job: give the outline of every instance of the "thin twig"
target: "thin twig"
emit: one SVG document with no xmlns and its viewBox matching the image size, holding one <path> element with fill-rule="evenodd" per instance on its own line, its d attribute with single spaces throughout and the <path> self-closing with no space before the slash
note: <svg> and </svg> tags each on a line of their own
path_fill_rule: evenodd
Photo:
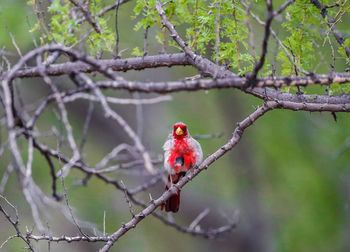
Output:
<svg viewBox="0 0 350 252">
<path fill-rule="evenodd" d="M 255 86 L 255 83 L 258 72 L 260 71 L 263 66 L 265 62 L 265 58 L 267 53 L 268 41 L 270 34 L 270 28 L 272 21 L 274 17 L 273 12 L 272 1 L 270 0 L 266 0 L 267 12 L 267 19 L 265 25 L 265 32 L 262 45 L 262 50 L 261 55 L 258 61 L 255 65 L 253 72 L 249 75 L 248 80 L 249 78 L 248 85 L 253 86 Z"/>
<path fill-rule="evenodd" d="M 0 184 L 0 194 L 3 194 L 5 190 L 5 187 L 8 181 L 8 179 L 10 175 L 13 170 L 13 168 L 12 164 L 9 164 L 6 169 L 2 177 Z"/>
<path fill-rule="evenodd" d="M 143 53 L 143 59 L 146 55 L 147 57 L 148 52 L 147 54 L 148 40 L 148 34 L 150 26 L 147 26 L 145 30 L 144 36 L 144 40 Z"/>
<path fill-rule="evenodd" d="M 79 152 L 82 153 L 87 139 L 87 135 L 89 127 L 89 126 L 92 116 L 94 108 L 94 104 L 90 100 L 89 105 L 86 118 L 84 124 L 83 128 L 82 139 L 79 146 Z"/>
<path fill-rule="evenodd" d="M 135 216 L 133 208 L 129 198 L 128 191 L 123 181 L 121 181 L 121 184 L 123 187 L 124 194 L 125 200 L 128 206 L 129 210 L 130 213 L 132 218 L 136 217 Z"/>
<path fill-rule="evenodd" d="M 69 0 L 72 4 L 79 8 L 80 10 L 83 14 L 86 20 L 89 22 L 96 32 L 100 34 L 103 33 L 103 32 L 98 22 L 95 21 L 94 18 L 90 12 L 88 6 L 84 5 L 80 3 L 76 0 Z"/>
<path fill-rule="evenodd" d="M 197 227 L 199 223 L 204 217 L 208 215 L 210 211 L 209 208 L 207 208 L 203 210 L 192 222 L 189 226 L 189 229 L 193 230 Z"/>
<path fill-rule="evenodd" d="M 69 203 L 68 197 L 67 190 L 64 183 L 64 179 L 62 175 L 61 180 L 64 193 L 64 197 L 65 201 L 70 213 L 72 220 L 79 231 L 84 237 L 88 237 L 88 235 L 87 235 L 83 232 L 81 228 L 78 224 L 74 216 L 73 211 Z"/>
<path fill-rule="evenodd" d="M 116 36 L 115 53 L 115 57 L 114 57 L 115 59 L 119 58 L 119 38 L 118 21 L 118 13 L 120 4 L 120 0 L 117 0 L 115 10 L 115 26 Z"/>
<path fill-rule="evenodd" d="M 4 200 L 15 212 L 16 217 L 15 220 L 12 219 L 10 215 L 6 212 L 4 208 L 0 205 L 0 212 L 2 212 L 7 220 L 8 220 L 15 229 L 18 235 L 9 237 L 1 246 L 1 247 L 12 238 L 19 237 L 28 245 L 28 249 L 31 251 L 35 252 L 36 251 L 35 249 L 28 238 L 28 234 L 26 235 L 25 235 L 20 231 L 19 226 L 19 217 L 17 208 L 8 201 L 4 196 L 0 194 L 0 198 Z"/>
</svg>

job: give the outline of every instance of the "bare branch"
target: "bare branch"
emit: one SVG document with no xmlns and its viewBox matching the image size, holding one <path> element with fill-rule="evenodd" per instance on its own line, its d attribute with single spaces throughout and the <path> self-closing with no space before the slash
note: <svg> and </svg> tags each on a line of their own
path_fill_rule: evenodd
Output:
<svg viewBox="0 0 350 252">
<path fill-rule="evenodd" d="M 67 190 L 64 183 L 64 179 L 62 175 L 61 180 L 62 182 L 62 186 L 64 190 L 64 198 L 67 206 L 69 210 L 69 212 L 73 221 L 75 225 L 79 231 L 84 237 L 88 237 L 82 230 L 80 226 L 78 224 L 74 216 L 73 211 L 69 203 L 68 197 Z"/>
<path fill-rule="evenodd" d="M 203 210 L 192 222 L 189 226 L 189 229 L 193 230 L 194 229 L 198 226 L 199 222 L 206 216 L 209 214 L 210 210 L 207 208 Z"/>
<path fill-rule="evenodd" d="M 115 82 L 113 81 L 100 81 L 96 83 L 98 87 L 120 89 L 126 89 L 130 91 L 149 92 L 155 92 L 159 93 L 166 92 L 186 91 L 207 90 L 215 88 L 241 88 L 249 82 L 249 79 L 245 77 L 240 77 L 236 76 L 236 77 L 217 79 L 203 79 L 189 80 L 166 82 L 150 82 L 146 83 L 142 82 L 122 81 Z M 263 87 L 271 87 L 278 88 L 286 86 L 302 86 L 304 87 L 314 85 L 327 85 L 335 83 L 341 84 L 350 82 L 350 74 L 346 73 L 340 73 L 334 72 L 334 73 L 323 75 L 296 76 L 276 77 L 269 77 L 257 78 L 256 81 L 255 86 L 260 88 Z M 247 92 L 252 93 L 260 89 L 248 89 Z"/>
<path fill-rule="evenodd" d="M 2 247 L 8 241 L 13 238 L 18 237 L 19 237 L 28 245 L 28 249 L 33 252 L 36 251 L 28 238 L 26 234 L 26 236 L 20 231 L 19 226 L 19 218 L 17 208 L 8 201 L 4 196 L 0 194 L 0 198 L 4 200 L 15 212 L 16 215 L 16 219 L 14 221 L 11 217 L 0 204 L 0 212 L 2 212 L 5 217 L 11 224 L 15 229 L 17 233 L 17 235 L 9 237 L 1 246 Z"/>
<path fill-rule="evenodd" d="M 123 181 L 121 181 L 121 185 L 123 186 L 123 190 L 126 203 L 127 203 L 129 210 L 130 213 L 132 218 L 136 217 L 135 216 L 133 208 L 129 198 L 128 191 Z"/>
<path fill-rule="evenodd" d="M 148 40 L 148 34 L 150 26 L 147 26 L 146 31 L 145 29 L 144 40 L 143 53 L 143 57 L 145 57 L 148 53 L 147 54 Z"/>
<path fill-rule="evenodd" d="M 46 235 L 35 235 L 31 234 L 27 236 L 28 238 L 29 239 L 37 241 L 45 240 L 53 242 L 67 242 L 67 243 L 84 241 L 91 242 L 107 242 L 109 238 L 108 236 L 95 236 L 97 237 L 91 236 L 74 236 L 70 237 L 65 235 L 59 236 L 61 237 L 57 237 Z"/>
<path fill-rule="evenodd" d="M 68 141 L 71 149 L 73 153 L 73 155 L 70 162 L 59 171 L 61 173 L 57 176 L 64 176 L 68 173 L 71 166 L 70 163 L 74 163 L 75 161 L 80 159 L 80 153 L 79 151 L 73 135 L 73 130 L 71 125 L 69 122 L 68 117 L 68 113 L 63 102 L 63 100 L 57 88 L 52 82 L 50 78 L 46 75 L 45 74 L 44 70 L 44 66 L 41 62 L 40 56 L 38 54 L 37 58 L 37 62 L 39 69 L 45 82 L 51 89 L 54 93 L 56 101 L 61 112 L 62 121 L 66 129 Z"/>
<path fill-rule="evenodd" d="M 128 135 L 134 142 L 136 147 L 140 152 L 144 161 L 145 167 L 151 174 L 155 174 L 155 170 L 151 161 L 149 154 L 145 149 L 140 139 L 134 131 L 129 125 L 122 117 L 109 107 L 105 97 L 102 93 L 99 87 L 95 86 L 91 80 L 82 74 L 81 73 L 81 77 L 85 82 L 86 84 L 92 88 L 95 94 L 99 99 L 103 109 L 104 109 L 106 118 L 111 119 L 119 124 Z"/>
<path fill-rule="evenodd" d="M 86 118 L 84 123 L 83 130 L 82 139 L 80 143 L 79 148 L 80 156 L 82 153 L 83 149 L 86 142 L 87 136 L 89 125 L 91 120 L 94 107 L 93 103 L 91 102 L 90 101 L 89 105 Z"/>
<path fill-rule="evenodd" d="M 152 56 L 148 56 L 132 58 L 123 59 L 103 60 L 97 60 L 98 64 L 111 69 L 115 71 L 121 71 L 123 72 L 131 70 L 142 70 L 147 68 L 166 67 L 176 66 L 181 65 L 185 66 L 190 64 L 186 56 L 182 52 L 177 54 L 164 54 Z M 48 65 L 45 67 L 45 71 L 46 75 L 51 76 L 56 76 L 68 74 L 74 69 L 75 71 L 85 73 L 90 73 L 97 70 L 94 66 L 83 62 L 77 61 L 75 62 L 68 62 L 60 64 Z M 38 67 L 34 67 L 21 70 L 19 70 L 14 73 L 14 77 L 22 78 L 27 77 L 39 77 L 40 73 Z"/>
<path fill-rule="evenodd" d="M 149 104 L 153 104 L 172 100 L 172 97 L 168 95 L 163 95 L 165 96 L 159 96 L 154 98 L 138 99 L 117 98 L 113 97 L 106 97 L 106 101 L 109 103 L 124 105 L 134 105 Z M 91 101 L 96 102 L 100 101 L 97 99 L 99 98 L 94 95 L 83 93 L 78 92 L 71 95 L 66 95 L 63 100 L 65 103 L 72 102 L 78 99 L 85 99 Z"/>
<path fill-rule="evenodd" d="M 42 152 L 50 168 L 50 172 L 52 179 L 52 195 L 57 201 L 61 200 L 61 197 L 57 194 L 57 190 L 56 185 L 57 177 L 55 173 L 55 170 L 54 165 L 52 161 L 50 156 L 49 156 L 47 152 Z"/>
<path fill-rule="evenodd" d="M 10 173 L 13 171 L 13 167 L 12 164 L 9 164 L 6 169 L 1 180 L 0 185 L 0 194 L 3 194 L 5 189 L 6 184 L 7 184 Z"/>
<path fill-rule="evenodd" d="M 115 9 L 115 26 L 116 36 L 115 53 L 115 57 L 114 57 L 115 59 L 119 57 L 119 38 L 118 21 L 118 12 L 120 4 L 120 0 L 117 0 L 117 1 Z"/>
</svg>

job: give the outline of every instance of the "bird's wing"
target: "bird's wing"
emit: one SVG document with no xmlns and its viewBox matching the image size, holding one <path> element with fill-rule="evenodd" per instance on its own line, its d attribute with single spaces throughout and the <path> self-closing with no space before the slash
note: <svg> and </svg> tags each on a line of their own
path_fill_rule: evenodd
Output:
<svg viewBox="0 0 350 252">
<path fill-rule="evenodd" d="M 201 146 L 198 141 L 191 137 L 190 136 L 189 141 L 190 145 L 194 148 L 195 154 L 196 152 L 197 157 L 195 165 L 199 165 L 202 161 L 203 157 L 203 154 Z"/>
<path fill-rule="evenodd" d="M 168 173 L 172 174 L 174 171 L 168 162 L 168 160 L 170 156 L 171 153 L 170 153 L 173 146 L 173 138 L 171 134 L 170 133 L 166 142 L 165 142 L 163 146 L 164 154 L 164 167 L 167 171 Z"/>
</svg>

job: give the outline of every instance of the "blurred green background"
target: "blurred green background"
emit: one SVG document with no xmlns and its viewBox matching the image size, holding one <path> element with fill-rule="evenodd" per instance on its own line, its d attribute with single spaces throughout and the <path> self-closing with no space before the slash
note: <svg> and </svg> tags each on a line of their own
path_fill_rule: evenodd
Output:
<svg viewBox="0 0 350 252">
<path fill-rule="evenodd" d="M 188 226 L 199 213 L 208 208 L 211 213 L 200 223 L 203 229 L 215 228 L 226 223 L 236 210 L 240 210 L 240 222 L 236 229 L 213 240 L 209 240 L 182 233 L 152 217 L 147 218 L 117 242 L 111 251 L 317 251 L 350 251 L 349 202 L 350 198 L 349 139 L 350 119 L 348 114 L 337 113 L 337 123 L 330 113 L 314 113 L 276 110 L 268 113 L 247 130 L 238 146 L 228 153 L 190 183 L 182 191 L 181 211 L 173 216 L 177 222 Z M 161 148 L 174 122 L 181 121 L 187 123 L 191 134 L 225 133 L 221 138 L 200 140 L 205 157 L 214 152 L 230 138 L 237 122 L 241 121 L 263 102 L 236 89 L 174 93 L 172 102 L 143 106 L 143 140 L 147 148 L 155 155 L 162 153 Z M 74 169 L 66 179 L 69 199 L 77 217 L 92 223 L 102 231 L 104 210 L 106 214 L 106 232 L 112 233 L 131 218 L 122 193 L 94 178 L 90 180 L 87 187 L 75 185 L 77 180 L 85 176 Z M 14 64 L 19 58 L 9 35 L 11 31 L 23 54 L 33 48 L 33 38 L 38 39 L 38 34 L 27 32 L 36 20 L 32 9 L 21 0 L 1 0 L 0 5 L 0 47 L 9 52 L 7 56 Z M 114 147 L 124 141 L 131 142 L 122 133 L 121 128 L 105 120 L 100 106 L 96 104 L 85 150 L 87 163 L 92 166 Z M 142 49 L 144 33 L 132 31 L 135 20 L 129 19 L 133 6 L 132 1 L 120 7 L 120 49 L 130 48 L 123 57 L 130 56 L 133 47 L 138 46 Z M 192 67 L 175 67 L 131 72 L 121 74 L 129 80 L 174 80 L 198 74 Z M 19 209 L 22 231 L 33 226 L 30 209 L 21 192 L 16 176 L 13 172 L 3 194 Z M 38 100 L 48 94 L 49 90 L 39 78 L 17 80 L 15 84 L 26 104 L 39 104 Z M 56 209 L 48 208 L 49 215 L 41 217 L 50 228 L 52 235 L 77 235 L 78 231 L 75 226 L 63 218 Z M 35 152 L 33 167 L 33 178 L 46 194 L 51 195 L 51 178 L 45 159 Z M 77 141 L 81 140 L 81 134 L 88 104 L 85 100 L 66 105 Z M 51 251 L 97 251 L 103 243 L 51 243 Z M 38 120 L 38 127 L 43 131 L 50 130 L 53 125 L 62 130 L 62 125 L 52 111 L 53 105 Z M 112 107 L 119 113 L 136 129 L 136 109 L 134 105 L 120 105 Z M 147 176 L 118 173 L 110 175 L 124 181 L 127 186 L 132 188 L 147 180 Z M 15 232 L 2 215 L 0 215 L 0 243 Z M 1 251 L 21 251 L 25 245 L 20 239 L 12 239 Z M 1 178 L 11 158 L 7 150 L 0 161 L 0 176 Z M 58 77 L 53 79 L 60 89 L 73 87 L 66 77 Z M 347 37 L 350 32 L 348 24 L 350 20 L 348 16 L 338 27 Z M 258 49 L 263 32 L 260 26 L 253 23 Z M 157 54 L 162 48 L 151 39 L 149 54 Z M 155 198 L 163 192 L 163 183 L 149 190 Z M 133 97 L 129 93 L 121 91 L 108 91 L 109 95 L 120 97 Z M 48 242 L 33 242 L 40 251 L 48 251 Z M 49 145 L 55 146 L 56 140 L 53 136 L 41 140 Z M 21 138 L 19 142 L 23 149 L 23 156 L 26 160 L 26 141 Z M 2 124 L 0 132 L 2 144 L 6 139 L 6 130 Z M 271 38 L 269 59 L 273 57 L 274 42 Z M 330 48 L 326 46 L 320 49 L 329 58 Z M 342 70 L 345 66 L 344 61 L 338 60 L 337 67 Z M 329 66 L 321 66 L 318 71 L 327 71 Z M 140 94 L 141 97 L 154 97 L 154 94 Z M 155 36 L 155 30 L 151 30 L 150 38 Z M 273 1 L 276 6 L 284 1 Z M 274 24 L 277 28 L 280 24 L 276 20 Z M 63 189 L 58 181 L 59 191 Z M 148 195 L 144 193 L 143 198 L 147 199 Z"/>
</svg>

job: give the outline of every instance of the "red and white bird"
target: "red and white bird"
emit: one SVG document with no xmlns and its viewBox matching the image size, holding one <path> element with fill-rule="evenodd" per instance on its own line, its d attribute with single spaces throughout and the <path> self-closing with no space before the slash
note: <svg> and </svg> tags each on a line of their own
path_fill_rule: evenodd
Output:
<svg viewBox="0 0 350 252">
<path fill-rule="evenodd" d="M 195 166 L 200 164 L 202 160 L 203 156 L 202 150 L 200 144 L 194 139 L 190 135 L 186 125 L 181 122 L 176 122 L 173 127 L 173 132 L 169 134 L 168 138 L 163 147 L 164 151 L 164 167 L 169 173 L 168 177 L 168 181 L 166 185 L 165 190 L 169 189 L 172 183 L 177 183 L 186 173 L 188 171 Z M 172 196 L 161 206 L 161 210 L 165 210 L 167 212 L 176 212 L 179 210 L 180 200 L 180 190 L 178 193 Z"/>
</svg>

